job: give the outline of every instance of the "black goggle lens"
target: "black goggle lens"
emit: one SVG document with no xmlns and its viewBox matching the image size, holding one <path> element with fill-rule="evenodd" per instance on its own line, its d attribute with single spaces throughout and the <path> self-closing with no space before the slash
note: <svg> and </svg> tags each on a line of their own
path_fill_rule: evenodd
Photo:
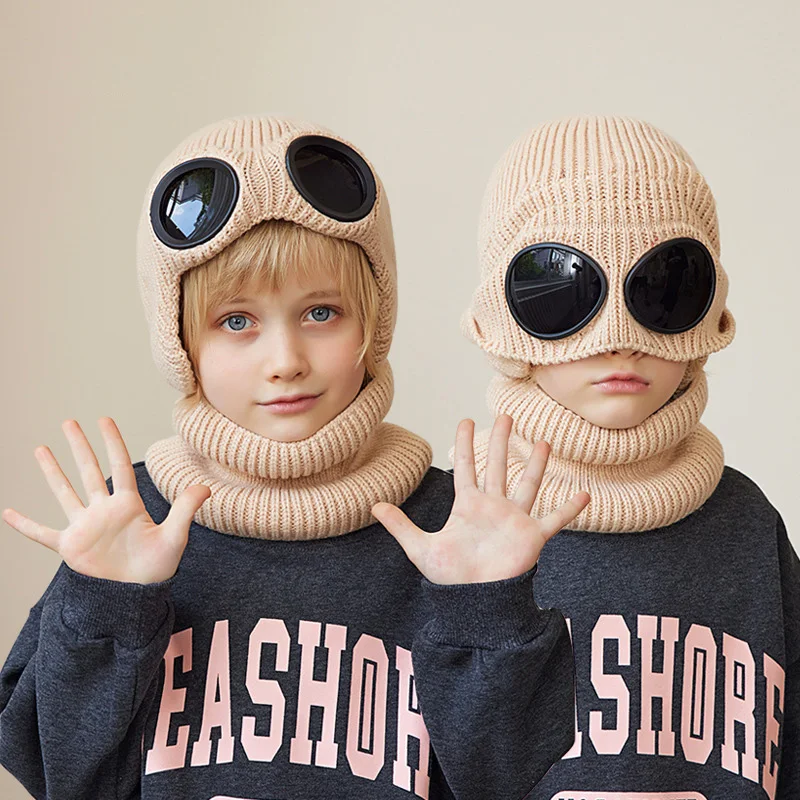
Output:
<svg viewBox="0 0 800 800">
<path fill-rule="evenodd" d="M 155 233 L 164 244 L 175 249 L 183 249 L 196 246 L 213 238 L 222 228 L 230 217 L 238 196 L 238 180 L 232 168 L 224 162 L 216 159 L 197 159 L 180 165 L 169 172 L 159 183 L 154 193 L 151 206 L 151 219 Z"/>
<path fill-rule="evenodd" d="M 678 333 L 691 329 L 701 321 L 709 309 L 714 295 L 716 275 L 713 259 L 706 247 L 694 239 L 684 238 L 664 242 L 645 254 L 630 271 L 625 282 L 625 296 L 627 307 L 636 320 L 646 327 L 657 332 Z"/>
<path fill-rule="evenodd" d="M 289 174 L 299 193 L 316 209 L 325 215 L 341 221 L 356 221 L 366 216 L 373 207 L 376 197 L 376 184 L 372 172 L 362 157 L 351 148 L 336 140 L 320 136 L 305 136 L 293 141 L 287 150 L 286 163 Z"/>
<path fill-rule="evenodd" d="M 239 195 L 239 181 L 233 168 L 222 160 L 211 158 L 197 158 L 176 166 L 163 177 L 154 191 L 150 209 L 150 216 L 154 231 L 161 242 L 174 249 L 190 248 L 207 242 L 220 232 L 232 214 Z M 352 148 L 334 139 L 322 136 L 304 136 L 293 141 L 286 151 L 286 166 L 293 184 L 308 203 L 325 215 L 341 221 L 355 221 L 367 216 L 373 207 L 377 196 L 375 178 L 365 160 Z"/>
<path fill-rule="evenodd" d="M 606 279 L 599 267 L 585 255 L 574 249 L 559 244 L 538 244 L 520 251 L 511 262 L 506 277 L 506 298 L 515 319 L 524 330 L 537 338 L 556 339 L 570 335 L 586 325 L 595 315 L 601 306 L 606 293 Z"/>
</svg>

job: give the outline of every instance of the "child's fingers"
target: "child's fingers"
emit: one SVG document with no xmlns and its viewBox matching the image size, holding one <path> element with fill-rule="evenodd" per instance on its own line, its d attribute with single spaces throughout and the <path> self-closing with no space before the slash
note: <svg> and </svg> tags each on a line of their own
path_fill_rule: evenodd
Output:
<svg viewBox="0 0 800 800">
<path fill-rule="evenodd" d="M 588 504 L 590 500 L 590 496 L 587 492 L 583 491 L 578 493 L 561 506 L 539 520 L 541 531 L 545 539 L 548 540 L 575 519 L 578 515 Z"/>
<path fill-rule="evenodd" d="M 69 442 L 85 488 L 89 496 L 89 501 L 96 497 L 107 497 L 109 493 L 106 482 L 95 454 L 79 423 L 75 420 L 66 420 L 62 425 L 62 429 Z"/>
<path fill-rule="evenodd" d="M 417 555 L 420 544 L 420 534 L 424 532 L 415 525 L 400 508 L 389 503 L 382 502 L 374 505 L 371 510 L 373 515 L 399 543 L 412 563 L 417 564 Z"/>
<path fill-rule="evenodd" d="M 123 490 L 138 492 L 135 474 L 129 453 L 117 425 L 111 417 L 103 417 L 97 421 L 104 439 L 109 458 L 114 491 Z"/>
<path fill-rule="evenodd" d="M 203 484 L 195 484 L 185 489 L 176 499 L 172 505 L 167 517 L 162 525 L 176 541 L 184 541 L 188 535 L 188 531 L 200 506 L 211 496 L 211 489 Z"/>
<path fill-rule="evenodd" d="M 69 480 L 63 472 L 55 457 L 47 446 L 41 446 L 34 449 L 34 454 L 51 490 L 71 523 L 79 513 L 85 510 L 85 506 L 75 491 Z"/>
<path fill-rule="evenodd" d="M 526 513 L 530 514 L 539 490 L 550 452 L 549 444 L 539 441 L 533 448 L 514 496 L 513 501 L 523 509 Z"/>
<path fill-rule="evenodd" d="M 502 414 L 496 418 L 490 435 L 484 484 L 484 491 L 488 494 L 506 496 L 508 466 L 507 461 L 508 442 L 513 421 L 509 415 Z"/>
<path fill-rule="evenodd" d="M 5 522 L 28 538 L 41 544 L 56 552 L 59 550 L 59 532 L 48 527 L 40 525 L 26 516 L 21 514 L 10 508 L 6 508 L 2 513 L 2 517 Z"/>
<path fill-rule="evenodd" d="M 477 483 L 474 456 L 474 420 L 466 419 L 460 422 L 457 429 L 454 456 L 454 473 L 456 493 L 468 487 L 476 487 Z"/>
</svg>

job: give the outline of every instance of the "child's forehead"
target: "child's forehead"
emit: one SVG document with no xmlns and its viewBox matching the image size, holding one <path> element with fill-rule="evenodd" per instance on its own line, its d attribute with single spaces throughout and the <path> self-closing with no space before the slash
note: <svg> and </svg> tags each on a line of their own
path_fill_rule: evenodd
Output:
<svg viewBox="0 0 800 800">
<path fill-rule="evenodd" d="M 324 267 L 316 267 L 302 270 L 289 269 L 283 277 L 273 274 L 261 279 L 255 278 L 243 284 L 237 291 L 233 292 L 231 299 L 237 301 L 258 299 L 260 297 L 285 294 L 302 294 L 309 297 L 322 297 L 337 295 L 341 292 L 341 280 L 340 275 L 331 270 Z"/>
</svg>

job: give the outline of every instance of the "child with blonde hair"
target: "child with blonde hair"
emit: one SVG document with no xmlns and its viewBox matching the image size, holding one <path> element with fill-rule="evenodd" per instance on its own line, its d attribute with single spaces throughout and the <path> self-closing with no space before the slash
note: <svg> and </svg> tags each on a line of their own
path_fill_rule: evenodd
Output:
<svg viewBox="0 0 800 800">
<path fill-rule="evenodd" d="M 215 123 L 190 136 L 162 163 L 148 189 L 138 238 L 138 272 L 156 365 L 181 396 L 173 410 L 176 435 L 156 443 L 133 465 L 113 419 L 99 420 L 113 473 L 107 482 L 78 423 L 63 424 L 89 498 L 84 505 L 47 447 L 35 451 L 48 482 L 68 517 L 69 527 L 57 532 L 7 508 L 2 518 L 21 533 L 59 553 L 64 562 L 24 626 L 0 674 L 0 761 L 36 798 L 103 798 L 259 800 L 270 798 L 522 798 L 572 743 L 575 669 L 564 616 L 534 603 L 533 578 L 541 546 L 589 502 L 581 492 L 541 520 L 530 516 L 542 465 L 533 461 L 514 500 L 506 499 L 503 435 L 493 444 L 486 491 L 477 489 L 468 422 L 458 427 L 456 478 L 432 466 L 430 445 L 402 427 L 382 422 L 392 401 L 392 377 L 387 358 L 396 316 L 396 278 L 389 204 L 372 167 L 352 145 L 319 126 L 275 117 L 242 117 Z"/>
</svg>

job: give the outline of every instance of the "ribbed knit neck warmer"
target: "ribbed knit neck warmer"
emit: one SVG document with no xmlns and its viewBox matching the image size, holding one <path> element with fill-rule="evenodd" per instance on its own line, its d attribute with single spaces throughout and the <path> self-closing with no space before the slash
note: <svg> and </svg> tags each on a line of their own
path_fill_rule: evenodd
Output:
<svg viewBox="0 0 800 800">
<path fill-rule="evenodd" d="M 552 447 L 545 477 L 532 512 L 537 518 L 562 505 L 582 489 L 590 493 L 591 502 L 569 529 L 602 532 L 643 531 L 665 526 L 693 512 L 710 496 L 720 479 L 724 464 L 723 448 L 716 436 L 698 421 L 708 401 L 706 374 L 699 368 L 687 390 L 638 425 L 627 429 L 607 429 L 593 424 L 553 400 L 535 381 L 497 376 L 491 382 L 488 393 L 489 405 L 495 415 L 510 414 L 515 421 L 509 447 L 509 492 L 515 491 L 534 443 L 544 440 Z M 489 430 L 476 435 L 476 465 L 482 477 L 485 471 Z"/>
<path fill-rule="evenodd" d="M 401 504 L 417 487 L 431 462 L 430 446 L 423 439 L 400 427 L 382 421 L 391 404 L 393 389 L 391 371 L 387 361 L 380 372 L 342 413 L 306 440 L 286 443 L 271 440 L 237 425 L 204 400 L 188 412 L 176 404 L 172 420 L 179 435 L 153 444 L 145 455 L 146 468 L 158 489 L 171 503 L 190 485 L 201 483 L 211 488 L 212 496 L 200 507 L 195 521 L 217 531 L 250 537 L 301 540 L 328 537 L 356 530 L 374 521 L 369 509 L 379 501 Z"/>
<path fill-rule="evenodd" d="M 382 422 L 393 400 L 393 378 L 387 357 L 396 318 L 396 266 L 388 201 L 377 174 L 375 204 L 364 218 L 347 222 L 319 212 L 298 190 L 287 171 L 287 151 L 292 143 L 304 136 L 325 136 L 356 150 L 351 144 L 318 125 L 276 117 L 240 117 L 208 125 L 185 140 L 161 164 L 149 185 L 140 221 L 137 251 L 139 285 L 151 334 L 151 345 L 156 364 L 172 386 L 188 396 L 196 387 L 194 371 L 179 336 L 180 274 L 212 258 L 225 246 L 264 219 L 284 219 L 328 235 L 355 240 L 367 253 L 378 287 L 378 326 L 372 342 L 378 371 L 348 407 L 309 438 L 294 442 L 276 442 L 237 424 L 204 400 L 189 411 L 178 400 L 172 415 L 177 435 L 153 444 L 146 453 L 145 466 L 156 488 L 172 504 L 187 487 L 201 482 L 212 491 L 195 516 L 195 521 L 222 533 L 265 539 L 304 540 L 336 536 L 361 528 L 372 522 L 371 507 L 380 500 L 400 505 L 416 489 L 431 464 L 432 452 L 427 441 L 398 426 Z M 237 175 L 240 191 L 229 220 L 211 240 L 185 249 L 167 246 L 156 233 L 150 215 L 151 198 L 162 178 L 177 166 L 199 157 L 223 160 Z"/>
<path fill-rule="evenodd" d="M 479 237 L 482 280 L 462 321 L 463 332 L 485 350 L 499 375 L 492 380 L 487 397 L 492 412 L 510 414 L 515 422 L 509 446 L 508 496 L 513 496 L 533 445 L 544 439 L 552 450 L 533 513 L 543 517 L 583 489 L 592 496 L 589 504 L 568 527 L 572 530 L 603 532 L 642 532 L 674 523 L 701 507 L 717 486 L 724 467 L 724 451 L 717 437 L 699 422 L 709 396 L 704 366 L 709 355 L 727 346 L 735 334 L 735 321 L 725 304 L 728 282 L 720 263 L 718 226 L 713 195 L 687 153 L 673 140 L 646 122 L 617 117 L 575 117 L 542 124 L 516 141 L 495 168 L 484 198 Z M 611 430 L 592 423 L 552 399 L 536 382 L 536 366 L 573 361 L 615 349 L 631 349 L 669 360 L 689 362 L 684 378 L 671 400 L 637 426 Z M 541 242 L 560 242 L 585 252 L 601 266 L 608 280 L 608 296 L 600 312 L 582 329 L 564 338 L 548 340 L 530 336 L 516 324 L 506 302 L 504 281 L 510 260 L 523 248 Z M 714 258 L 717 286 L 711 307 L 698 326 L 679 334 L 656 333 L 638 324 L 625 307 L 623 283 L 634 263 L 658 242 L 687 236 L 703 242 Z M 485 472 L 489 430 L 476 435 L 476 467 L 481 484 Z"/>
</svg>

